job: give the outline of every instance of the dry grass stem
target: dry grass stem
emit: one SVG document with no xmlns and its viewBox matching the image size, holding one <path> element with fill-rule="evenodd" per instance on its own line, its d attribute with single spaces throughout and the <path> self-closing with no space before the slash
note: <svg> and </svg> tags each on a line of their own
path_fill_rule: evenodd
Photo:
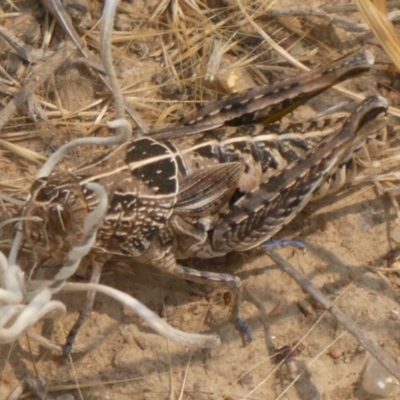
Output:
<svg viewBox="0 0 400 400">
<path fill-rule="evenodd" d="M 0 303 L 0 340 L 11 337 L 1 336 L 31 304 L 32 293 L 51 287 L 60 293 L 46 293 L 60 313 L 67 304 L 70 312 L 54 325 L 50 336 L 47 325 L 41 321 L 20 337 L 12 349 L 1 349 L 0 397 L 20 398 L 41 397 L 57 398 L 62 390 L 78 398 L 115 396 L 125 399 L 147 397 L 156 399 L 297 399 L 325 395 L 346 399 L 363 398 L 355 374 L 361 373 L 366 348 L 399 380 L 400 370 L 368 337 L 383 341 L 392 358 L 397 356 L 399 261 L 396 251 L 399 238 L 400 207 L 398 203 L 400 185 L 398 132 L 394 129 L 379 157 L 367 159 L 347 190 L 313 205 L 281 232 L 281 237 L 297 237 L 306 242 L 309 249 L 304 255 L 286 248 L 287 260 L 272 251 L 271 258 L 301 284 L 301 289 L 265 256 L 229 254 L 224 266 L 221 260 L 192 262 L 204 269 L 239 275 L 249 293 L 241 311 L 255 339 L 244 349 L 229 322 L 231 300 L 227 294 L 205 294 L 195 285 L 182 283 L 118 257 L 104 267 L 101 286 L 65 281 L 77 265 L 63 269 L 42 268 L 31 248 L 25 247 L 19 257 L 21 272 L 36 278 L 22 281 L 26 297 L 17 304 L 8 303 L 14 293 L 1 283 L 0 296 L 7 304 Z M 218 1 L 180 0 L 105 2 L 116 8 L 102 18 L 103 3 L 90 1 L 40 0 L 43 4 L 7 0 L 0 8 L 0 174 L 0 248 L 7 253 L 33 179 L 50 174 L 56 164 L 58 169 L 74 171 L 75 166 L 101 154 L 111 134 L 109 122 L 119 116 L 138 122 L 137 134 L 145 131 L 154 140 L 174 142 L 221 126 L 178 126 L 177 121 L 199 106 L 248 87 L 272 84 L 366 46 L 376 55 L 377 63 L 369 75 L 351 80 L 311 101 L 285 117 L 282 125 L 271 124 L 271 132 L 304 121 L 311 123 L 304 133 L 309 138 L 321 128 L 311 121 L 325 121 L 340 110 L 346 116 L 365 95 L 378 94 L 389 99 L 391 116 L 400 117 L 398 82 L 382 51 L 382 46 L 396 64 L 400 61 L 397 35 L 400 1 L 369 0 L 337 5 L 312 1 L 289 1 L 282 9 L 279 2 L 255 0 Z M 71 352 L 70 364 L 58 366 L 68 328 L 72 325 L 79 298 L 89 291 L 100 291 L 92 316 Z M 221 336 L 222 345 L 210 351 L 188 349 L 173 342 L 215 348 L 220 342 L 213 332 Z M 36 279 L 41 273 L 56 274 L 62 269 L 64 274 L 58 282 Z M 3 326 L 4 310 L 13 308 L 16 317 Z M 82 257 L 90 248 L 86 242 L 77 250 Z M 291 263 L 313 280 L 295 274 Z M 306 395 L 297 390 L 302 381 L 308 390 Z M 44 171 L 37 168 L 50 156 Z M 104 73 L 115 69 L 113 80 Z M 336 358 L 332 355 L 335 348 L 343 352 Z M 165 320 L 159 316 L 165 304 Z M 358 321 L 356 326 L 344 313 Z M 381 202 L 380 196 L 386 196 L 390 201 Z M 212 331 L 207 335 L 187 334 Z M 317 299 L 318 306 L 304 292 Z M 398 125 L 395 117 L 389 124 Z"/>
<path fill-rule="evenodd" d="M 336 320 L 342 324 L 357 340 L 360 344 L 366 348 L 387 370 L 391 374 L 400 382 L 400 368 L 382 352 L 380 348 L 355 326 L 355 324 L 332 303 L 305 277 L 298 272 L 291 264 L 275 251 L 268 249 L 267 254 L 287 273 L 308 293 L 330 313 L 334 316 Z"/>
<path fill-rule="evenodd" d="M 385 2 L 380 1 L 372 2 L 371 1 L 355 0 L 356 3 L 361 13 L 379 41 L 395 65 L 400 71 L 400 42 L 397 37 L 395 30 L 391 22 L 387 18 L 386 13 L 383 12 L 386 10 Z M 375 5 L 379 4 L 379 8 Z"/>
<path fill-rule="evenodd" d="M 19 108 L 21 108 L 35 92 L 39 88 L 41 87 L 54 71 L 61 67 L 69 58 L 73 54 L 74 50 L 71 44 L 67 43 L 64 46 L 56 52 L 45 62 L 36 65 L 33 70 L 29 80 L 15 95 L 11 101 L 0 111 L 0 131 Z"/>
</svg>

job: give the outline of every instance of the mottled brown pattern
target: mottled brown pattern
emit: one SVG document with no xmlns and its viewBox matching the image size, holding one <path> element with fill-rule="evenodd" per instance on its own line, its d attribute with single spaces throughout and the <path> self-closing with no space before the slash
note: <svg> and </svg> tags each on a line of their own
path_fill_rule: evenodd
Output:
<svg viewBox="0 0 400 400">
<path fill-rule="evenodd" d="M 292 132 L 271 133 L 267 126 L 259 124 L 230 127 L 230 123 L 244 117 L 243 122 L 265 120 L 273 121 L 311 97 L 341 80 L 367 70 L 370 65 L 369 52 L 363 52 L 335 62 L 330 66 L 320 68 L 297 78 L 284 81 L 272 90 L 272 98 L 266 97 L 270 92 L 263 90 L 255 96 L 253 89 L 212 104 L 192 115 L 193 120 L 222 127 L 180 137 L 172 135 L 171 139 L 135 138 L 71 173 L 70 179 L 76 183 L 63 198 L 56 196 L 47 203 L 46 208 L 36 204 L 38 196 L 48 188 L 44 179 L 40 188 L 33 186 L 31 199 L 25 211 L 25 216 L 43 215 L 43 222 L 48 221 L 56 203 L 61 216 L 66 214 L 71 218 L 70 226 L 83 224 L 83 220 L 68 199 L 87 197 L 87 209 L 93 209 L 97 199 L 85 185 L 90 182 L 100 183 L 108 194 L 110 203 L 108 212 L 98 232 L 94 253 L 128 255 L 138 262 L 152 265 L 178 277 L 231 290 L 233 294 L 232 320 L 246 342 L 252 339 L 239 315 L 242 293 L 241 282 L 237 277 L 210 272 L 202 272 L 179 265 L 177 260 L 191 257 L 212 258 L 224 255 L 232 251 L 247 251 L 268 240 L 297 215 L 315 194 L 320 197 L 340 188 L 353 176 L 357 163 L 356 153 L 361 149 L 368 155 L 368 140 L 378 143 L 385 142 L 387 101 L 379 97 L 372 97 L 363 102 L 337 130 L 300 133 Z M 80 237 L 71 231 L 66 242 L 60 241 L 58 232 L 63 220 L 59 224 L 35 223 L 35 233 L 25 225 L 24 229 L 32 248 L 49 256 L 51 248 L 67 254 L 68 250 L 79 243 Z M 56 182 L 60 173 L 56 171 L 49 177 L 49 182 Z M 242 109 L 230 106 L 241 98 Z"/>
</svg>

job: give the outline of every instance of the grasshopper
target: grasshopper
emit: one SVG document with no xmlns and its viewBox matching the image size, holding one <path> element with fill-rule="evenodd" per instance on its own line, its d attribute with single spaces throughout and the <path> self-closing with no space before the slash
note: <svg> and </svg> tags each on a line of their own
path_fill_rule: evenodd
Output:
<svg viewBox="0 0 400 400">
<path fill-rule="evenodd" d="M 248 251 L 266 242 L 293 219 L 314 196 L 327 194 L 340 188 L 348 179 L 340 173 L 351 164 L 355 165 L 355 154 L 366 150 L 371 140 L 385 140 L 387 101 L 380 97 L 372 97 L 362 102 L 339 128 L 322 135 L 298 134 L 276 134 L 268 126 L 300 105 L 335 84 L 369 70 L 374 60 L 370 52 L 361 51 L 299 76 L 231 95 L 188 114 L 174 127 L 130 140 L 71 171 L 55 171 L 48 177 L 37 179 L 33 184 L 22 216 L 37 218 L 23 221 L 23 230 L 28 243 L 41 256 L 63 263 L 70 249 L 82 240 L 84 219 L 100 199 L 86 186 L 93 181 L 102 185 L 109 195 L 109 207 L 93 248 L 93 264 L 100 265 L 114 255 L 128 256 L 134 261 L 154 266 L 179 278 L 230 290 L 233 294 L 232 321 L 246 343 L 252 337 L 240 317 L 242 284 L 239 278 L 228 274 L 201 271 L 182 265 L 180 261 L 191 257 L 208 258 L 222 256 L 232 251 Z M 79 327 L 85 319 L 84 313 L 67 340 L 67 352 Z M 194 133 L 188 135 L 176 134 L 186 127 L 193 127 Z M 342 176 L 339 185 L 332 184 L 338 174 Z"/>
</svg>

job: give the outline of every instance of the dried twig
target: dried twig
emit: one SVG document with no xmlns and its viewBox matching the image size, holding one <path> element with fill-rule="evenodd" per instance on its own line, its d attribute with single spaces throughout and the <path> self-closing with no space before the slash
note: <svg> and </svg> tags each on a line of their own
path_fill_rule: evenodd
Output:
<svg viewBox="0 0 400 400">
<path fill-rule="evenodd" d="M 336 5 L 328 6 L 321 6 L 320 8 L 324 11 L 328 13 L 340 13 L 357 12 L 358 10 L 357 6 L 354 4 L 342 4 L 344 5 L 340 5 L 334 6 Z M 399 8 L 400 6 L 400 0 L 388 0 L 386 3 L 387 8 L 390 9 L 395 8 Z"/>
<path fill-rule="evenodd" d="M 241 1 L 242 0 L 236 0 L 237 3 L 241 11 L 246 19 L 261 36 L 264 39 L 285 59 L 290 63 L 296 67 L 303 71 L 309 71 L 309 68 L 295 58 L 284 49 L 280 46 L 265 32 L 261 28 L 247 12 Z M 336 85 L 332 88 L 343 94 L 358 101 L 365 100 L 365 96 L 359 94 L 349 90 L 340 85 Z M 400 117 L 400 109 L 393 107 L 389 107 L 388 112 L 389 114 Z"/>
<path fill-rule="evenodd" d="M 400 369 L 394 362 L 387 358 L 376 344 L 365 336 L 345 314 L 340 311 L 333 303 L 326 299 L 322 292 L 315 287 L 309 280 L 302 275 L 283 257 L 277 252 L 273 250 L 266 250 L 266 254 L 270 257 L 287 273 L 309 294 L 317 301 L 343 325 L 357 340 L 360 344 L 368 350 L 386 370 L 400 381 Z"/>
<path fill-rule="evenodd" d="M 103 285 L 93 284 L 67 284 L 66 280 L 75 273 L 81 261 L 91 250 L 95 242 L 97 231 L 102 223 L 108 208 L 108 197 L 104 189 L 98 183 L 88 183 L 87 187 L 94 192 L 98 199 L 96 207 L 88 214 L 84 223 L 84 239 L 68 253 L 66 262 L 51 282 L 30 282 L 29 286 L 25 281 L 24 274 L 16 263 L 18 250 L 22 237 L 21 228 L 15 237 L 8 261 L 1 252 L 0 255 L 0 343 L 8 343 L 16 340 L 30 327 L 43 317 L 49 314 L 58 317 L 66 312 L 66 306 L 59 301 L 52 300 L 53 294 L 62 290 L 99 291 L 112 297 L 129 307 L 148 323 L 155 331 L 181 344 L 202 347 L 217 347 L 221 342 L 217 336 L 209 335 L 188 334 L 173 328 L 137 300 L 122 292 Z M 64 157 L 67 152 L 81 144 L 101 144 L 112 145 L 125 140 L 130 136 L 132 129 L 127 120 L 116 120 L 109 123 L 111 128 L 121 128 L 121 134 L 106 138 L 88 138 L 78 139 L 63 146 L 51 156 L 38 173 L 37 178 L 43 178 L 49 176 L 58 162 Z"/>
<path fill-rule="evenodd" d="M 124 100 L 121 88 L 119 84 L 113 63 L 111 48 L 113 25 L 118 0 L 108 0 L 104 5 L 100 39 L 100 50 L 102 61 L 108 76 L 114 99 L 116 119 L 121 119 L 125 118 Z"/>
<path fill-rule="evenodd" d="M 45 61 L 52 55 L 52 51 L 45 50 L 41 49 L 36 49 L 26 44 L 20 39 L 14 35 L 11 31 L 4 27 L 0 25 L 0 34 L 3 38 L 17 53 L 22 59 L 30 63 L 35 63 Z"/>
<path fill-rule="evenodd" d="M 314 16 L 322 18 L 327 20 L 331 23 L 335 25 L 348 31 L 355 32 L 365 32 L 369 30 L 369 27 L 365 24 L 356 24 L 333 16 L 324 11 L 323 11 L 318 8 L 306 7 L 293 7 L 289 8 L 270 10 L 262 16 L 262 19 L 267 18 L 273 18 L 285 16 Z"/>
<path fill-rule="evenodd" d="M 218 336 L 214 335 L 190 334 L 174 328 L 137 300 L 125 293 L 116 289 L 104 285 L 100 285 L 77 283 L 65 283 L 62 290 L 65 291 L 86 291 L 91 290 L 105 294 L 113 298 L 133 310 L 138 316 L 149 324 L 151 328 L 161 335 L 183 345 L 199 347 L 200 348 L 214 348 L 220 345 L 220 340 Z"/>
<path fill-rule="evenodd" d="M 396 33 L 392 24 L 389 20 L 386 15 L 379 11 L 372 2 L 363 0 L 355 0 L 356 3 L 359 10 L 366 20 L 371 29 L 398 69 L 400 69 L 400 42 L 396 35 Z"/>
</svg>

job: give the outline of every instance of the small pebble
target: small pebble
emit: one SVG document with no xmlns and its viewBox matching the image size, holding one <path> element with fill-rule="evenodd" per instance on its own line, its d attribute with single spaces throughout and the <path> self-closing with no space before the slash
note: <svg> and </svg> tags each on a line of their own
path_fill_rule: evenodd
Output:
<svg viewBox="0 0 400 400">
<path fill-rule="evenodd" d="M 389 396 L 392 392 L 395 386 L 395 380 L 383 366 L 379 363 L 374 358 L 370 357 L 367 362 L 365 366 L 363 371 L 362 376 L 361 386 L 364 391 L 369 394 L 378 396 L 385 397 Z"/>
<path fill-rule="evenodd" d="M 340 347 L 336 346 L 332 346 L 330 349 L 328 354 L 334 359 L 339 359 L 343 354 L 343 352 Z"/>
<path fill-rule="evenodd" d="M 338 232 L 341 236 L 350 237 L 354 235 L 355 228 L 354 225 L 347 221 L 341 221 L 337 229 Z"/>
</svg>

